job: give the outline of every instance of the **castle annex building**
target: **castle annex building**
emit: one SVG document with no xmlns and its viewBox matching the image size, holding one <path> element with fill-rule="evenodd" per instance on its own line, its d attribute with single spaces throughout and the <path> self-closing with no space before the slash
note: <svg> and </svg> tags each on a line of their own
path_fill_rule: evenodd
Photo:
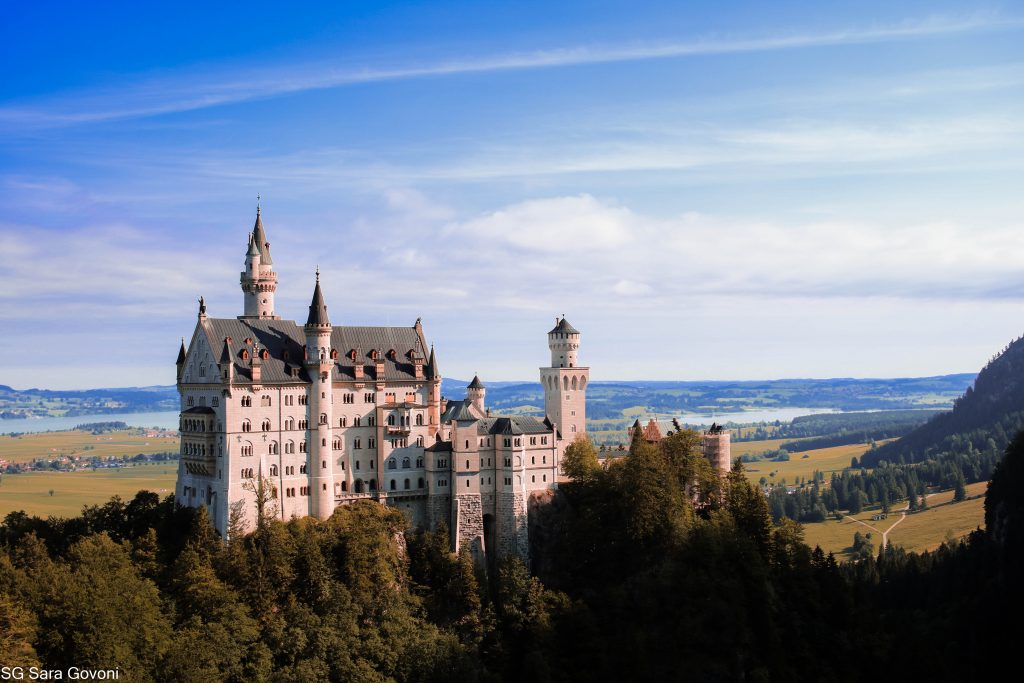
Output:
<svg viewBox="0 0 1024 683">
<path fill-rule="evenodd" d="M 492 415 L 485 405 L 486 388 L 475 376 L 463 401 L 445 401 L 440 395 L 441 375 L 435 350 L 427 341 L 420 320 L 407 327 L 361 327 L 332 324 L 317 274 L 306 323 L 282 319 L 273 304 L 278 282 L 259 209 L 240 277 L 244 313 L 234 318 L 210 318 L 201 298 L 197 323 L 187 348 L 183 341 L 177 360 L 177 385 L 181 399 L 181 457 L 175 496 L 181 505 L 206 507 L 218 531 L 225 536 L 232 512 L 251 529 L 255 524 L 258 490 L 270 488 L 270 511 L 281 519 L 312 515 L 325 520 L 337 506 L 366 498 L 401 509 L 413 525 L 434 528 L 443 521 L 451 528 L 455 551 L 467 544 L 475 553 L 528 554 L 527 503 L 530 495 L 556 486 L 564 447 L 585 430 L 585 395 L 590 370 L 578 364 L 580 333 L 562 317 L 547 335 L 552 365 L 539 370 L 545 398 L 545 418 Z"/>
</svg>

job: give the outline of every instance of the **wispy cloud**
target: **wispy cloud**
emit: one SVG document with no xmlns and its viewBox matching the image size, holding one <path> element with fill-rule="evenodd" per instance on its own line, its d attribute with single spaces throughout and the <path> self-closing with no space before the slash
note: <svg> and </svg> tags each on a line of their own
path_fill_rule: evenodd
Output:
<svg viewBox="0 0 1024 683">
<path fill-rule="evenodd" d="M 138 118 L 195 110 L 309 91 L 378 82 L 511 71 L 726 54 L 764 52 L 816 47 L 867 44 L 1024 27 L 1022 17 L 977 16 L 957 19 L 939 18 L 897 25 L 754 38 L 720 37 L 665 43 L 570 47 L 442 60 L 427 64 L 384 67 L 323 61 L 230 70 L 224 69 L 210 73 L 192 71 L 105 89 L 56 95 L 35 103 L 10 103 L 0 108 L 0 124 L 10 128 L 30 128 L 60 126 Z"/>
</svg>

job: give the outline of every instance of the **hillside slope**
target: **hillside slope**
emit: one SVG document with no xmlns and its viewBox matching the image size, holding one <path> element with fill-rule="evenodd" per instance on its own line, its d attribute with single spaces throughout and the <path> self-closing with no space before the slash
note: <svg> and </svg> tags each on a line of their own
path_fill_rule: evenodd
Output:
<svg viewBox="0 0 1024 683">
<path fill-rule="evenodd" d="M 882 460 L 893 462 L 917 462 L 945 453 L 964 453 L 968 451 L 994 451 L 1001 454 L 1017 432 L 1024 428 L 1024 336 L 1013 341 L 987 364 L 978 375 L 973 385 L 955 402 L 952 411 L 940 414 L 923 425 L 895 442 L 883 446 L 865 455 L 862 462 L 866 466 L 873 466 Z"/>
</svg>

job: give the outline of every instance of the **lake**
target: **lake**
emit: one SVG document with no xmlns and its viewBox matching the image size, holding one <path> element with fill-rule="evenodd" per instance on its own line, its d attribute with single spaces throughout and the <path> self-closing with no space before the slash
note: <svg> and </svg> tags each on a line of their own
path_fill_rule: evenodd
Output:
<svg viewBox="0 0 1024 683">
<path fill-rule="evenodd" d="M 68 417 L 54 417 L 0 420 L 0 433 L 30 433 L 69 430 L 80 424 L 103 422 L 121 421 L 132 427 L 156 427 L 168 429 L 177 429 L 179 424 L 179 413 L 175 411 L 160 411 L 156 412 L 124 413 L 114 413 L 83 415 Z"/>
</svg>

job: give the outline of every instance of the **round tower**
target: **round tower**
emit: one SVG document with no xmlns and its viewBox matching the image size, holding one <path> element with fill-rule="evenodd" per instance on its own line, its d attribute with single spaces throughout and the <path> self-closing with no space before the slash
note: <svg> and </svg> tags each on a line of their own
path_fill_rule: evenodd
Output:
<svg viewBox="0 0 1024 683">
<path fill-rule="evenodd" d="M 485 414 L 485 401 L 486 389 L 484 384 L 480 381 L 479 377 L 475 375 L 472 381 L 467 387 L 467 397 L 471 403 L 481 414 Z"/>
<path fill-rule="evenodd" d="M 333 486 L 334 472 L 331 426 L 333 422 L 331 374 L 334 362 L 331 358 L 331 337 L 332 329 L 317 272 L 316 283 L 304 330 L 306 339 L 306 359 L 305 366 L 310 380 L 309 395 L 309 456 L 308 469 L 311 493 L 311 514 L 321 519 L 329 519 L 335 507 Z"/>
<path fill-rule="evenodd" d="M 245 262 L 245 270 L 240 273 L 240 282 L 244 297 L 244 314 L 239 318 L 278 319 L 274 311 L 274 297 L 277 285 L 277 276 L 273 269 L 270 247 L 262 222 L 258 205 L 255 225 L 249 236 L 249 242 Z"/>
<path fill-rule="evenodd" d="M 577 365 L 577 356 L 581 334 L 564 317 L 560 319 L 556 318 L 555 326 L 548 334 L 548 345 L 551 352 L 551 366 L 556 368 L 565 367 L 571 368 Z"/>
</svg>

